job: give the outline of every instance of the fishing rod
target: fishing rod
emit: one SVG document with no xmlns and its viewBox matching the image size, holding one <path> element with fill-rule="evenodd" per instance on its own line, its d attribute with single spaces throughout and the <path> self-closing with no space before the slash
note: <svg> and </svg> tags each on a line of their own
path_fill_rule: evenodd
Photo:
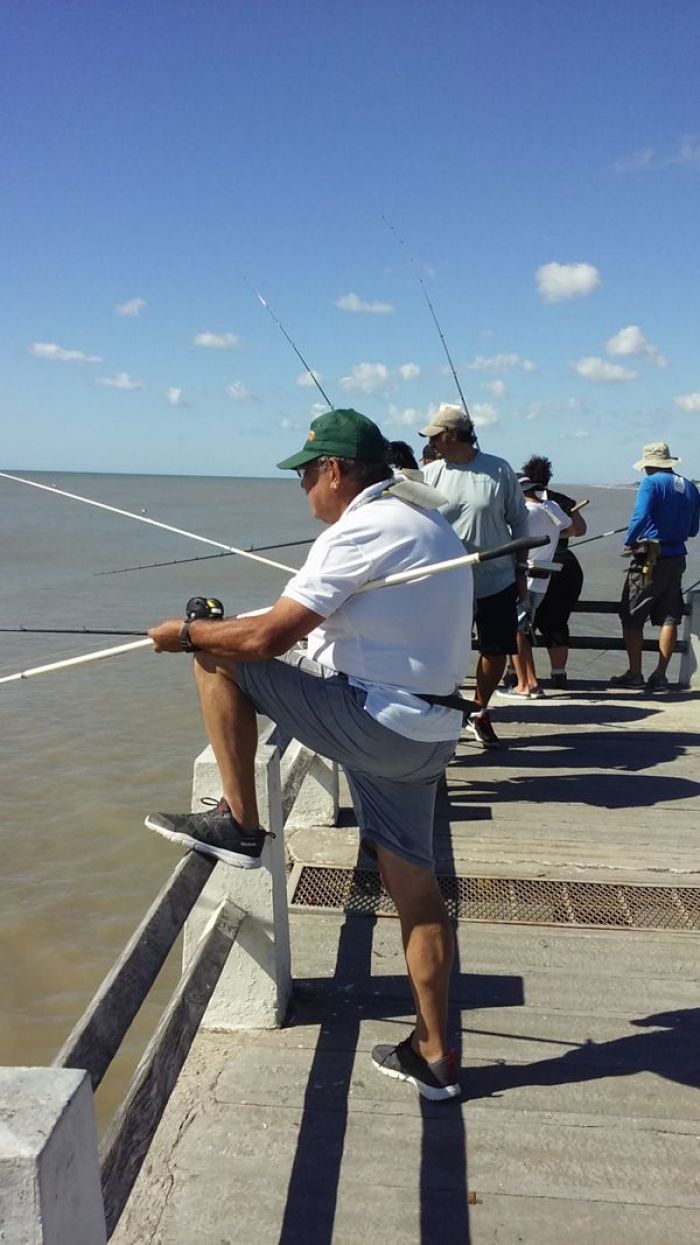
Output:
<svg viewBox="0 0 700 1245">
<path fill-rule="evenodd" d="M 627 531 L 627 526 L 618 529 L 614 529 L 599 534 L 595 536 L 587 537 L 571 542 L 569 546 L 571 548 L 577 547 L 607 537 Z"/>
<path fill-rule="evenodd" d="M 209 555 L 196 555 L 192 557 L 171 560 L 92 573 L 95 577 L 114 575 L 128 572 L 182 564 L 235 556 L 230 552 L 223 550 L 218 553 Z M 281 543 L 267 546 L 251 546 L 247 552 L 258 552 L 276 549 L 292 547 L 313 543 L 315 536 L 304 540 Z"/>
<path fill-rule="evenodd" d="M 93 629 L 85 627 L 75 628 L 54 628 L 28 627 L 20 625 L 15 627 L 0 627 L 0 633 L 44 634 L 89 635 L 122 636 L 145 636 L 149 633 L 144 630 L 113 630 Z"/>
<path fill-rule="evenodd" d="M 247 283 L 280 330 L 298 357 L 306 371 L 326 402 L 330 410 L 334 409 L 333 405 L 321 385 L 315 373 L 306 361 L 289 334 L 266 300 L 247 275 L 239 270 L 239 276 Z"/>
<path fill-rule="evenodd" d="M 455 383 L 465 414 L 471 422 L 471 417 L 452 358 L 434 308 L 417 265 L 405 242 L 394 226 L 383 213 L 382 218 L 386 225 L 394 234 L 400 244 L 404 248 L 418 280 L 442 343 Z"/>
<path fill-rule="evenodd" d="M 370 582 L 358 589 L 357 593 L 419 581 L 430 575 L 515 554 L 527 549 L 544 545 L 549 542 L 549 537 L 526 536 L 492 549 L 470 554 L 454 559 L 388 575 Z M 122 654 L 153 643 L 150 637 L 128 645 L 122 645 L 20 672 L 0 678 L 0 684 L 21 680 L 57 670 Z M 192 598 L 187 606 L 187 614 L 193 617 L 222 616 L 224 607 L 214 599 Z M 201 601 L 207 605 L 220 607 L 222 613 L 192 614 L 190 606 Z"/>
<path fill-rule="evenodd" d="M 54 485 L 47 485 L 12 474 L 0 470 L 0 477 L 33 487 L 43 491 L 87 504 L 103 510 L 153 526 L 218 548 L 228 552 L 292 574 L 298 569 L 264 557 L 252 551 L 244 549 L 197 534 L 187 530 L 178 528 L 157 520 L 59 489 Z"/>
</svg>

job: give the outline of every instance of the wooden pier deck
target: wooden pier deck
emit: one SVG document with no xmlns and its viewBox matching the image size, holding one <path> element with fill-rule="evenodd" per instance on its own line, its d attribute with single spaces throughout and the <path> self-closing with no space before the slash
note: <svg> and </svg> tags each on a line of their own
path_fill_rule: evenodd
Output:
<svg viewBox="0 0 700 1245">
<path fill-rule="evenodd" d="M 282 1030 L 198 1035 L 113 1241 L 120 1245 L 355 1245 L 362 1240 L 385 1245 L 598 1245 L 602 1239 L 626 1245 L 690 1245 L 697 1240 L 700 1205 L 700 941 L 693 930 L 613 929 L 460 921 L 450 1025 L 462 1062 L 462 1102 L 425 1104 L 408 1087 L 374 1073 L 368 1057 L 372 1043 L 403 1037 L 410 1029 L 410 1009 L 397 921 L 371 915 L 293 911 L 292 920 L 295 997 L 289 1025 Z M 440 800 L 436 829 L 439 870 L 461 876 L 651 884 L 658 887 L 700 886 L 699 700 L 688 692 L 656 700 L 591 683 L 528 705 L 499 701 L 496 725 L 508 747 L 493 753 L 464 738 Z M 288 839 L 295 860 L 319 866 L 352 867 L 358 858 L 357 832 L 349 824 L 337 830 L 299 830 Z"/>
</svg>

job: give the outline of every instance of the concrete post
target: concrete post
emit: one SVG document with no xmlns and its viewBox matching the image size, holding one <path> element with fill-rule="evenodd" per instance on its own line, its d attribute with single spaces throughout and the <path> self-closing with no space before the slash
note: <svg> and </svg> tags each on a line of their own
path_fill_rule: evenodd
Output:
<svg viewBox="0 0 700 1245">
<path fill-rule="evenodd" d="M 333 826 L 337 824 L 339 804 L 339 769 L 338 764 L 316 754 L 286 822 L 286 828 L 291 829 L 303 828 L 309 826 Z"/>
<path fill-rule="evenodd" d="M 700 690 L 700 588 L 690 593 L 687 603 L 689 610 L 689 615 L 685 617 L 682 632 L 682 638 L 686 641 L 687 647 L 686 652 L 681 655 L 679 682 L 681 687 L 686 687 L 696 690 Z"/>
<path fill-rule="evenodd" d="M 48 1068 L 0 1068 L 0 1240 L 12 1245 L 105 1245 L 106 1233 L 99 1172 L 96 1129 L 92 1093 L 88 1076 L 83 1070 Z"/>
<path fill-rule="evenodd" d="M 278 750 L 262 741 L 256 754 L 256 788 L 261 824 L 277 836 L 266 840 L 261 868 L 253 870 L 237 869 L 222 863 L 217 865 L 185 927 L 184 963 L 188 962 L 212 912 L 227 898 L 247 913 L 203 1019 L 202 1028 L 223 1031 L 244 1028 L 271 1028 L 279 1026 L 284 1019 L 291 991 L 290 939 L 286 887 L 286 870 Z M 220 779 L 212 750 L 209 746 L 196 760 L 193 790 L 193 809 L 200 810 L 202 796 L 220 796 Z"/>
</svg>

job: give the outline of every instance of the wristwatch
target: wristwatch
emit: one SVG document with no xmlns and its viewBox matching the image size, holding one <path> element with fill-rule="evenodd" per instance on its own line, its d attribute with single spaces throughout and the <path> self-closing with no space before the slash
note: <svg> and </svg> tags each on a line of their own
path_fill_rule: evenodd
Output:
<svg viewBox="0 0 700 1245">
<path fill-rule="evenodd" d="M 198 647 L 191 642 L 189 633 L 190 625 L 190 620 L 186 620 L 183 624 L 180 631 L 180 647 L 181 651 L 190 653 L 200 651 Z"/>
</svg>

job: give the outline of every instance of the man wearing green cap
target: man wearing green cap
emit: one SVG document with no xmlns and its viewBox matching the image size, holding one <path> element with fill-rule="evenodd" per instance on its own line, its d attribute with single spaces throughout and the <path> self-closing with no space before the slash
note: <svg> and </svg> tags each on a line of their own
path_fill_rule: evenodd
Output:
<svg viewBox="0 0 700 1245">
<path fill-rule="evenodd" d="M 332 410 L 313 421 L 303 448 L 278 466 L 297 471 L 314 516 L 327 525 L 275 604 L 265 614 L 224 620 L 167 621 L 149 631 L 158 652 L 192 651 L 204 722 L 219 766 L 223 795 L 215 809 L 201 814 L 150 814 L 145 821 L 149 829 L 238 867 L 253 868 L 261 864 L 266 833 L 259 825 L 255 791 L 256 711 L 268 716 L 307 747 L 344 765 L 362 837 L 374 844 L 383 881 L 398 910 L 417 1017 L 414 1034 L 397 1046 L 376 1046 L 371 1055 L 377 1070 L 415 1085 L 424 1096 L 440 1100 L 458 1095 L 457 1069 L 446 1045 L 447 994 L 452 956 L 452 934 L 433 870 L 432 834 L 436 785 L 452 755 L 461 726 L 461 713 L 432 700 L 452 694 L 462 681 L 469 651 L 472 603 L 471 569 L 466 566 L 392 587 L 363 592 L 363 586 L 394 572 L 415 570 L 462 556 L 464 547 L 437 509 L 441 499 L 424 486 L 395 477 L 387 463 L 385 438 L 373 422 L 354 410 Z M 293 646 L 307 636 L 306 653 Z"/>
</svg>

